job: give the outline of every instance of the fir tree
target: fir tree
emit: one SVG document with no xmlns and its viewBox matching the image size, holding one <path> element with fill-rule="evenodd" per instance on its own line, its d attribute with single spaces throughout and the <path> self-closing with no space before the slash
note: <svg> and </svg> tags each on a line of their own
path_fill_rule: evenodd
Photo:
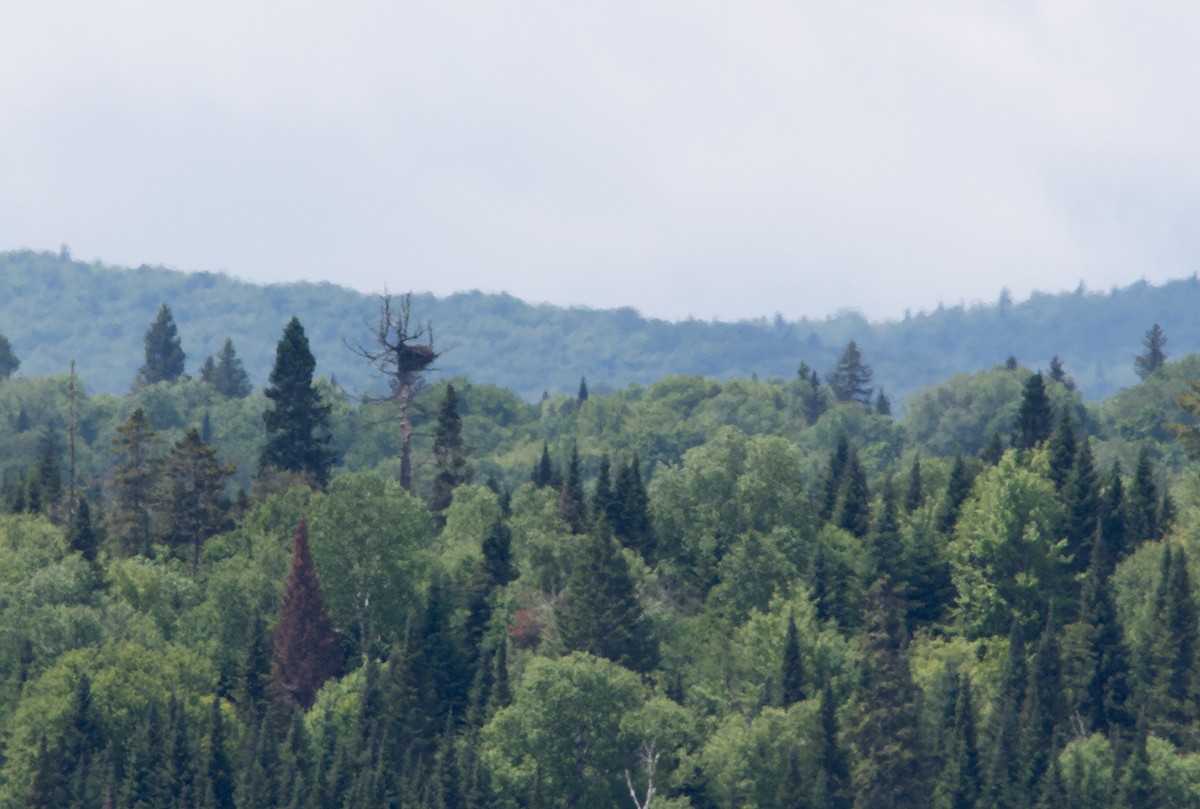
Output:
<svg viewBox="0 0 1200 809">
<path fill-rule="evenodd" d="M 1061 493 L 1065 488 L 1070 479 L 1078 451 L 1078 444 L 1069 410 L 1064 408 L 1057 427 L 1048 445 L 1049 463 L 1049 475 L 1057 490 Z"/>
<path fill-rule="evenodd" d="M 992 437 L 980 452 L 979 457 L 981 462 L 988 466 L 995 466 L 999 464 L 1003 457 L 1005 450 L 1003 440 L 999 432 L 994 432 Z"/>
<path fill-rule="evenodd" d="M 869 535 L 871 556 L 877 571 L 890 577 L 898 591 L 903 594 L 907 588 L 906 555 L 899 528 L 897 502 L 892 480 L 888 478 L 884 483 L 880 497 L 881 507 Z"/>
<path fill-rule="evenodd" d="M 806 425 L 812 426 L 827 409 L 828 405 L 825 394 L 822 388 L 819 374 L 801 361 L 797 374 L 798 378 L 796 382 L 799 392 L 799 411 Z"/>
<path fill-rule="evenodd" d="M 961 455 L 956 455 L 950 471 L 945 493 L 939 504 L 936 520 L 938 529 L 943 535 L 951 535 L 958 519 L 959 512 L 971 490 L 972 482 L 963 459 Z"/>
<path fill-rule="evenodd" d="M 612 531 L 622 545 L 638 552 L 644 559 L 651 560 L 655 550 L 655 538 L 650 518 L 649 499 L 642 476 L 639 458 L 635 453 L 630 460 L 619 467 L 615 487 L 616 512 L 617 518 L 612 527 Z"/>
<path fill-rule="evenodd" d="M 826 379 L 836 401 L 841 402 L 857 402 L 867 407 L 871 405 L 873 389 L 869 385 L 872 375 L 871 369 L 866 365 L 855 341 L 851 340 L 844 349 L 833 371 L 828 374 Z"/>
<path fill-rule="evenodd" d="M 577 447 L 573 446 L 569 458 L 567 475 L 561 486 L 558 510 L 560 516 L 570 528 L 573 534 L 580 534 L 584 532 L 587 521 L 586 502 L 583 488 L 579 457 Z"/>
<path fill-rule="evenodd" d="M 256 611 L 251 621 L 244 656 L 239 672 L 234 696 L 239 715 L 248 727 L 253 727 L 268 714 L 271 702 L 271 677 L 272 657 L 265 623 L 260 613 Z"/>
<path fill-rule="evenodd" d="M 937 809 L 975 809 L 982 791 L 982 780 L 976 736 L 976 721 L 973 704 L 971 683 L 967 674 L 961 674 L 950 727 L 950 734 L 944 756 L 944 761 L 935 791 L 933 806 Z"/>
<path fill-rule="evenodd" d="M 432 450 L 436 469 L 430 506 L 435 513 L 443 512 L 450 505 L 454 489 L 472 480 L 474 474 L 467 460 L 468 449 L 462 437 L 462 423 L 458 408 L 458 397 L 453 385 L 448 385 L 438 414 Z"/>
<path fill-rule="evenodd" d="M 1127 509 L 1120 463 L 1114 461 L 1102 490 L 1098 523 L 1098 543 L 1104 546 L 1106 563 L 1111 567 L 1121 561 L 1127 554 L 1128 547 L 1127 543 L 1126 518 Z"/>
<path fill-rule="evenodd" d="M 20 362 L 13 350 L 10 341 L 2 335 L 0 335 L 0 381 L 6 380 L 12 376 L 20 366 Z"/>
<path fill-rule="evenodd" d="M 1093 457 L 1088 439 L 1080 442 L 1067 484 L 1063 492 L 1066 515 L 1066 529 L 1067 551 L 1072 556 L 1071 567 L 1073 572 L 1079 573 L 1086 569 L 1091 553 L 1091 546 L 1099 528 L 1100 505 L 1098 488 L 1095 474 Z"/>
<path fill-rule="evenodd" d="M 1010 631 L 1008 653 L 1002 675 L 997 701 L 993 707 L 990 732 L 991 746 L 986 787 L 988 805 L 1003 809 L 1017 809 L 1026 805 L 1027 790 L 1023 782 L 1023 761 L 1020 757 L 1020 714 L 1028 677 L 1025 646 L 1019 619 L 1014 617 Z"/>
<path fill-rule="evenodd" d="M 233 466 L 219 464 L 214 449 L 203 442 L 196 428 L 191 428 L 173 448 L 163 463 L 163 498 L 166 523 L 165 538 L 169 544 L 190 548 L 192 576 L 198 571 L 201 547 L 206 540 L 227 528 L 231 504 L 225 494 L 226 481 L 236 471 Z"/>
<path fill-rule="evenodd" d="M 1062 664 L 1057 627 L 1052 613 L 1048 618 L 1034 655 L 1021 712 L 1020 760 L 1024 769 L 1022 777 L 1026 790 L 1033 790 L 1040 784 L 1061 745 L 1060 733 L 1066 719 L 1066 708 L 1063 696 Z"/>
<path fill-rule="evenodd" d="M 861 757 L 853 773 L 855 806 L 864 809 L 886 806 L 898 808 L 926 806 L 928 793 L 923 776 L 925 772 L 917 701 L 918 695 L 908 664 L 908 644 L 902 605 L 885 575 L 871 587 L 861 640 L 862 674 L 854 735 Z"/>
<path fill-rule="evenodd" d="M 880 388 L 876 396 L 873 407 L 874 412 L 878 415 L 891 417 L 892 413 L 891 400 L 887 397 L 882 388 Z"/>
<path fill-rule="evenodd" d="M 217 393 L 228 398 L 244 398 L 250 394 L 252 387 L 243 364 L 237 355 L 231 339 L 226 339 L 214 362 L 211 356 L 206 359 L 200 374 L 202 381 L 210 384 Z"/>
<path fill-rule="evenodd" d="M 1069 391 L 1073 391 L 1077 388 L 1074 381 L 1066 372 L 1063 363 L 1056 354 L 1050 361 L 1049 372 L 1050 377 L 1053 381 L 1063 385 Z"/>
<path fill-rule="evenodd" d="M 569 574 L 563 605 L 559 613 L 559 625 L 565 647 L 608 659 L 640 673 L 648 673 L 658 665 L 658 649 L 648 621 L 637 598 L 627 564 L 605 523 L 599 520 L 591 533 L 585 537 L 580 556 Z"/>
<path fill-rule="evenodd" d="M 330 405 L 322 401 L 319 391 L 312 385 L 315 362 L 302 326 L 294 316 L 286 327 L 276 350 L 276 359 L 265 394 L 270 401 L 263 415 L 268 439 L 261 452 L 260 465 L 263 470 L 273 469 L 305 475 L 322 488 L 327 482 L 337 454 L 330 445 Z"/>
<path fill-rule="evenodd" d="M 800 651 L 798 632 L 793 614 L 789 613 L 788 623 L 783 651 L 780 676 L 782 705 L 787 707 L 806 698 L 807 685 L 806 678 Z"/>
<path fill-rule="evenodd" d="M 162 303 L 155 320 L 148 329 L 144 336 L 145 352 L 145 361 L 139 370 L 134 382 L 134 387 L 138 388 L 160 382 L 175 382 L 184 375 L 185 357 L 172 313 L 167 304 Z"/>
<path fill-rule="evenodd" d="M 924 495 L 921 476 L 922 472 L 920 458 L 914 460 L 909 472 L 908 483 L 905 493 L 904 504 L 904 511 L 908 514 L 915 512 L 924 502 Z"/>
<path fill-rule="evenodd" d="M 840 433 L 834 450 L 831 454 L 826 472 L 822 480 L 822 490 L 818 513 L 819 518 L 825 522 L 833 520 L 836 512 L 839 494 L 844 484 L 845 474 L 851 452 L 846 434 Z"/>
<path fill-rule="evenodd" d="M 1127 500 L 1127 535 L 1131 544 L 1130 551 L 1142 543 L 1160 538 L 1162 534 L 1159 527 L 1160 496 L 1155 481 L 1155 472 L 1146 447 L 1139 449 L 1134 475 Z"/>
<path fill-rule="evenodd" d="M 202 796 L 202 806 L 206 809 L 235 809 L 234 768 L 225 746 L 226 742 L 220 697 L 213 695 L 208 744 L 208 754 Z"/>
<path fill-rule="evenodd" d="M 89 503 L 85 498 L 81 498 L 70 525 L 67 536 L 68 546 L 73 552 L 77 552 L 89 563 L 95 563 L 99 547 L 99 538 L 95 527 L 92 522 Z"/>
<path fill-rule="evenodd" d="M 1050 436 L 1053 423 L 1053 415 L 1051 405 L 1045 389 L 1044 378 L 1040 372 L 1030 376 L 1025 385 L 1017 417 L 1013 429 L 1012 446 L 1018 449 L 1031 449 L 1046 441 Z"/>
<path fill-rule="evenodd" d="M 542 452 L 539 460 L 534 466 L 531 476 L 531 482 L 539 488 L 553 486 L 558 476 L 552 462 L 547 444 L 543 442 Z"/>
<path fill-rule="evenodd" d="M 620 517 L 616 513 L 617 502 L 611 478 L 611 468 L 609 456 L 606 452 L 601 456 L 591 505 L 590 512 L 597 519 L 606 519 L 611 526 Z"/>
<path fill-rule="evenodd" d="M 578 405 L 587 401 L 589 397 L 588 387 L 586 381 L 586 377 L 581 376 L 580 382 L 576 399 Z"/>
<path fill-rule="evenodd" d="M 851 776 L 847 753 L 842 748 L 839 741 L 839 731 L 836 712 L 837 706 L 830 681 L 827 677 L 822 688 L 815 752 L 816 770 L 812 794 L 812 806 L 816 809 L 847 809 L 851 804 Z"/>
<path fill-rule="evenodd" d="M 1164 550 L 1160 581 L 1155 597 L 1156 621 L 1152 631 L 1146 671 L 1143 702 L 1152 732 L 1170 739 L 1177 745 L 1194 745 L 1191 726 L 1196 716 L 1196 687 L 1194 670 L 1197 662 L 1197 649 L 1200 644 L 1200 622 L 1185 554 L 1182 548 L 1173 550 L 1168 546 Z"/>
<path fill-rule="evenodd" d="M 273 688 L 280 697 L 293 701 L 306 712 L 312 705 L 316 693 L 324 682 L 339 671 L 342 660 L 341 649 L 328 614 L 308 545 L 306 522 L 302 519 L 296 530 L 290 571 L 283 595 L 279 619 L 272 633 L 273 673 Z"/>
<path fill-rule="evenodd" d="M 1167 355 L 1164 349 L 1167 340 L 1159 324 L 1154 324 L 1150 330 L 1146 333 L 1143 342 L 1144 352 L 1135 358 L 1135 369 L 1139 377 L 1144 380 L 1165 364 Z"/>
<path fill-rule="evenodd" d="M 849 456 L 843 476 L 843 482 L 838 498 L 838 509 L 836 517 L 836 524 L 858 538 L 863 538 L 869 533 L 871 521 L 870 495 L 867 485 L 865 470 L 859 460 L 856 452 L 851 452 Z"/>
</svg>

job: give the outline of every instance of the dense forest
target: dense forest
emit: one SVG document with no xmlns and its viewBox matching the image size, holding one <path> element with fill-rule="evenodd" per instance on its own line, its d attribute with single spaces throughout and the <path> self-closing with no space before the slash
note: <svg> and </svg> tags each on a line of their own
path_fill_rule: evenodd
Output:
<svg viewBox="0 0 1200 809">
<path fill-rule="evenodd" d="M 1180 357 L 1200 350 L 1200 285 L 1194 277 L 1155 286 L 1142 282 L 1123 289 L 1035 295 L 1019 303 L 999 289 L 994 303 L 947 304 L 891 322 L 870 323 L 856 311 L 789 322 L 781 317 L 731 323 L 691 320 L 675 323 L 641 317 L 634 309 L 594 310 L 525 303 L 508 295 L 468 292 L 441 298 L 417 293 L 413 311 L 436 325 L 443 374 L 503 387 L 532 402 L 544 394 L 573 393 L 580 376 L 586 376 L 594 391 L 608 393 L 634 383 L 648 385 L 673 374 L 700 375 L 720 381 L 757 377 L 791 379 L 801 361 L 824 372 L 852 338 L 870 358 L 876 381 L 901 412 L 914 392 L 939 384 L 956 373 L 970 373 L 1014 357 L 1030 368 L 1047 370 L 1055 356 L 1069 369 L 1085 400 L 1101 400 L 1138 381 L 1132 366 L 1146 328 L 1157 322 L 1170 337 L 1171 354 Z M 0 328 L 22 359 L 21 374 L 47 377 L 65 372 L 72 360 L 89 391 L 125 394 L 140 363 L 142 332 L 164 300 L 172 305 L 192 375 L 232 337 L 253 385 L 264 385 L 273 362 L 279 325 L 300 314 L 319 363 L 319 373 L 353 393 L 371 393 L 377 380 L 349 347 L 370 339 L 379 298 L 333 285 L 304 283 L 258 286 L 215 273 L 188 273 L 147 266 L 130 269 L 76 261 L 65 248 L 61 253 L 0 252 Z M 399 268 L 390 289 L 397 293 L 422 287 L 419 274 Z"/>
<path fill-rule="evenodd" d="M 898 418 L 876 380 L 869 342 L 849 336 L 819 371 L 795 357 L 786 377 L 671 375 L 603 390 L 576 376 L 571 391 L 529 401 L 520 392 L 445 371 L 441 328 L 432 333 L 416 295 L 371 312 L 354 353 L 377 395 L 357 398 L 326 375 L 304 311 L 278 316 L 264 385 L 246 369 L 236 328 L 195 355 L 175 317 L 192 299 L 156 300 L 141 323 L 136 361 L 114 391 L 94 390 L 73 365 L 51 375 L 29 373 L 20 339 L 0 343 L 0 807 L 447 807 L 812 807 L 1200 807 L 1200 609 L 1193 572 L 1200 557 L 1200 488 L 1191 459 L 1200 453 L 1200 356 L 1168 356 L 1165 329 L 1144 322 L 1125 361 L 1133 384 L 1101 401 L 1086 401 L 1062 362 L 1042 373 L 1011 358 L 912 392 Z"/>
</svg>

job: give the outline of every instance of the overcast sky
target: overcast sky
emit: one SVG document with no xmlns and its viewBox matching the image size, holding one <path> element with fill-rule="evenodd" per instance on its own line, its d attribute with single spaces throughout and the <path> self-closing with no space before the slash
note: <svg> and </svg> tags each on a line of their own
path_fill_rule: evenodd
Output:
<svg viewBox="0 0 1200 809">
<path fill-rule="evenodd" d="M 252 281 L 329 280 L 367 291 L 506 291 L 528 300 L 605 307 L 629 305 L 658 318 L 822 317 L 849 306 L 875 318 L 997 298 L 1004 287 L 1020 300 L 1033 290 L 1097 289 L 1188 276 L 1200 268 L 1200 5 L 1193 2 L 711 2 L 312 2 L 41 1 L 8 5 L 0 60 L 0 249 L 69 247 L 77 259 L 225 272 Z"/>
</svg>

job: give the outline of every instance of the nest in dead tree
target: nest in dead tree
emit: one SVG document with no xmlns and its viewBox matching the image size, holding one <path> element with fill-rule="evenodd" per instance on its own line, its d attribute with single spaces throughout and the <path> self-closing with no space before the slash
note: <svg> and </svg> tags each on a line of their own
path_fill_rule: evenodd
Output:
<svg viewBox="0 0 1200 809">
<path fill-rule="evenodd" d="M 396 352 L 398 370 L 404 373 L 416 373 L 424 370 L 437 359 L 438 354 L 431 345 L 401 345 Z"/>
</svg>

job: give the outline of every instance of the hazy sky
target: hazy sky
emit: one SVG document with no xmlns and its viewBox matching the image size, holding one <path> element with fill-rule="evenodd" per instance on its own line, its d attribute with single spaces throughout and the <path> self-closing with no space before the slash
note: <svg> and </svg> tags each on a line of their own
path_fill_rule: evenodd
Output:
<svg viewBox="0 0 1200 809">
<path fill-rule="evenodd" d="M 1163 281 L 1200 270 L 1200 5 L 1193 2 L 710 2 L 311 2 L 124 0 L 120 3 L 44 0 L 8 5 L 0 61 L 0 249 L 70 247 L 76 259 L 218 271 L 254 281 L 329 280 L 369 291 L 506 291 L 528 300 L 605 307 L 630 305 L 659 318 L 823 315 L 851 306 L 875 318 L 1012 294 Z"/>
</svg>

